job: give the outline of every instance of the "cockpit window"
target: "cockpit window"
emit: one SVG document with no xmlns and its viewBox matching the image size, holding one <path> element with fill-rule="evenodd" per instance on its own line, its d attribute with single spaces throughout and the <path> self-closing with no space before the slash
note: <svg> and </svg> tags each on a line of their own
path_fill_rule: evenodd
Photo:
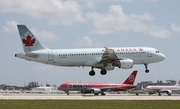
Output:
<svg viewBox="0 0 180 109">
<path fill-rule="evenodd" d="M 161 53 L 158 51 L 156 51 L 156 53 Z"/>
</svg>

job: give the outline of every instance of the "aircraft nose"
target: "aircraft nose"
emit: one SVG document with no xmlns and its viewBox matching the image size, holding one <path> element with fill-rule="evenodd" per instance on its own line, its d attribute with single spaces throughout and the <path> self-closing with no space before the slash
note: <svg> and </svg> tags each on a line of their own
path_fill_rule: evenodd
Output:
<svg viewBox="0 0 180 109">
<path fill-rule="evenodd" d="M 58 90 L 61 90 L 61 84 L 58 88 Z"/>
<path fill-rule="evenodd" d="M 166 57 L 165 55 L 161 53 L 161 55 L 160 55 L 163 61 Z"/>
</svg>

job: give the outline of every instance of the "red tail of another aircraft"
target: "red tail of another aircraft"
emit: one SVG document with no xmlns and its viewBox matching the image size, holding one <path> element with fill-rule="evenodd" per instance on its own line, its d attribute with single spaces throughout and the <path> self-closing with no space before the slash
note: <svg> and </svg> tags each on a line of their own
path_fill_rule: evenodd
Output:
<svg viewBox="0 0 180 109">
<path fill-rule="evenodd" d="M 136 77 L 137 71 L 138 70 L 134 70 L 129 77 L 125 80 L 123 84 L 129 84 L 133 85 Z"/>
</svg>

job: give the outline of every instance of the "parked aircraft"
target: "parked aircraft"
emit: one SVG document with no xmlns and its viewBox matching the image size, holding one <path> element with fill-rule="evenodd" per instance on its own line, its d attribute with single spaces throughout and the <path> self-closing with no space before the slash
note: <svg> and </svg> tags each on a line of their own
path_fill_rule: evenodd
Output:
<svg viewBox="0 0 180 109">
<path fill-rule="evenodd" d="M 142 89 L 150 94 L 149 95 L 156 93 L 158 93 L 158 94 L 160 97 L 161 93 L 166 93 L 170 96 L 173 92 L 180 90 L 180 78 L 178 81 L 177 79 L 176 85 L 172 86 L 168 85 L 165 86 L 165 85 L 149 86 L 148 86 L 145 88 Z"/>
<path fill-rule="evenodd" d="M 25 25 L 17 25 L 19 31 L 20 37 L 24 50 L 24 52 L 22 53 L 15 54 L 15 57 L 21 58 L 26 60 L 53 65 L 60 66 L 73 67 L 77 66 L 78 67 L 82 66 L 83 67 L 91 67 L 91 71 L 89 73 L 90 76 L 94 76 L 95 74 L 94 68 L 98 68 L 102 71 L 99 72 L 103 75 L 107 74 L 107 70 L 112 70 L 116 67 L 124 69 L 130 69 L 132 68 L 134 64 L 144 64 L 146 69 L 145 72 L 147 73 L 149 72 L 148 65 L 150 63 L 154 63 L 162 61 L 165 59 L 165 55 L 159 52 L 157 49 L 148 47 L 118 47 L 106 48 L 108 47 L 100 48 L 94 48 L 74 49 L 49 49 L 42 45 L 39 41 L 31 32 Z"/>
<path fill-rule="evenodd" d="M 57 88 L 53 87 L 36 87 L 32 89 L 31 92 L 34 93 L 57 93 L 58 92 Z"/>
<path fill-rule="evenodd" d="M 81 91 L 82 94 L 93 93 L 95 94 L 93 95 L 100 95 L 98 94 L 105 95 L 104 91 L 105 92 L 109 92 L 122 91 L 129 89 L 135 88 L 137 86 L 133 85 L 136 77 L 137 71 L 138 70 L 134 70 L 131 74 L 122 84 L 114 83 L 93 83 L 89 82 L 91 83 L 85 82 L 70 82 L 61 84 L 58 88 L 59 90 L 63 90 L 64 91 L 69 95 L 69 91 Z"/>
</svg>

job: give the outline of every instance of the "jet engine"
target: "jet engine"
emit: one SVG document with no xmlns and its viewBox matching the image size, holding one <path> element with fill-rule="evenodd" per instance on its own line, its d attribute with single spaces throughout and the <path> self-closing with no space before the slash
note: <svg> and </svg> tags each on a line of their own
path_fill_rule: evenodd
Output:
<svg viewBox="0 0 180 109">
<path fill-rule="evenodd" d="M 133 60 L 129 59 L 125 59 L 127 60 L 120 60 L 120 67 L 119 68 L 125 69 L 129 69 L 133 67 Z"/>
<path fill-rule="evenodd" d="M 94 94 L 97 95 L 102 92 L 101 91 L 101 90 L 97 88 L 94 88 L 92 89 Z"/>
<path fill-rule="evenodd" d="M 171 90 L 167 90 L 166 94 L 167 93 L 169 95 L 173 94 L 172 93 L 172 91 Z"/>
<path fill-rule="evenodd" d="M 91 93 L 97 94 L 101 93 L 101 90 L 97 88 L 92 88 L 87 90 L 83 90 L 80 92 L 84 94 Z"/>
</svg>

